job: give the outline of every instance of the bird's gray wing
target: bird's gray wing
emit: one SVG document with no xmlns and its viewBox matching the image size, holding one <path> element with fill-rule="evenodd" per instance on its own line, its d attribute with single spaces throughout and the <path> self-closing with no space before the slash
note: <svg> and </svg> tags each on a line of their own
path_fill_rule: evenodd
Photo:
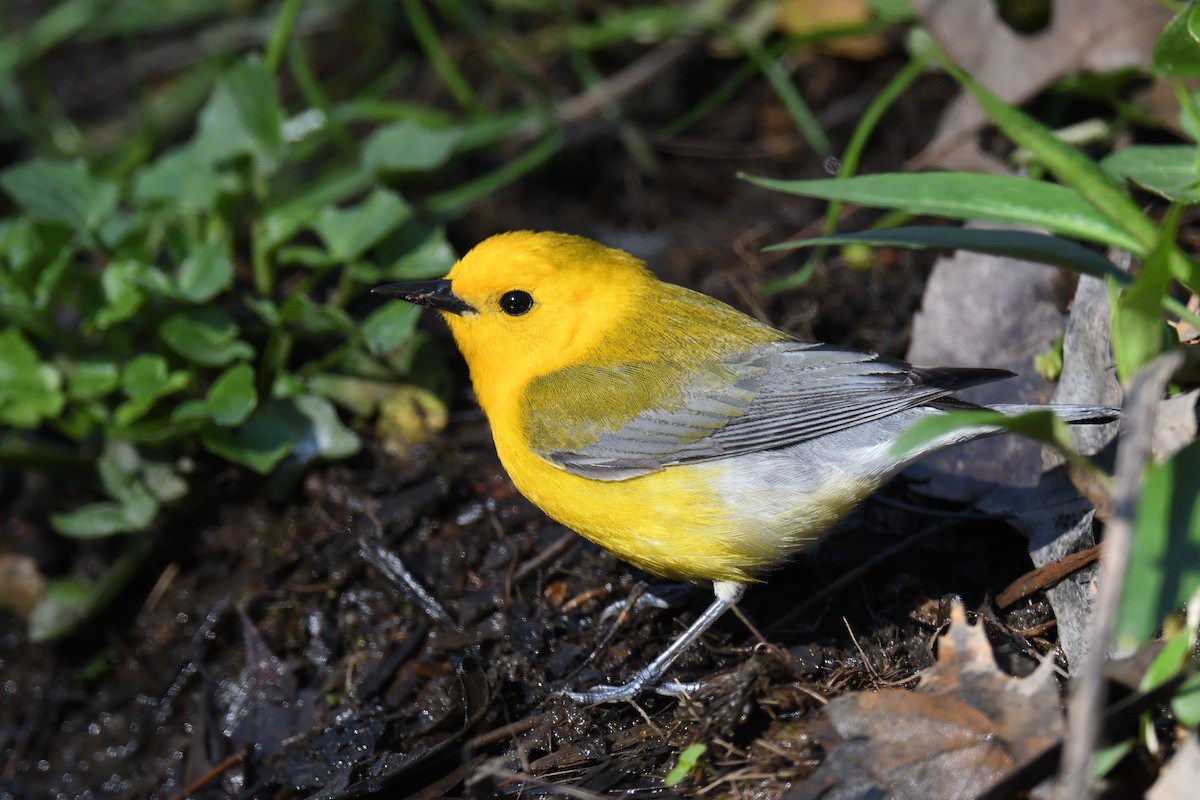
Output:
<svg viewBox="0 0 1200 800">
<path fill-rule="evenodd" d="M 618 480 L 672 466 L 779 448 L 873 421 L 915 406 L 931 403 L 958 389 L 1010 375 L 1000 370 L 923 369 L 858 351 L 799 342 L 773 342 L 736 355 L 703 363 L 627 364 L 609 368 L 589 366 L 570 367 L 535 381 L 526 397 L 525 433 L 534 451 L 568 471 L 593 479 Z"/>
</svg>

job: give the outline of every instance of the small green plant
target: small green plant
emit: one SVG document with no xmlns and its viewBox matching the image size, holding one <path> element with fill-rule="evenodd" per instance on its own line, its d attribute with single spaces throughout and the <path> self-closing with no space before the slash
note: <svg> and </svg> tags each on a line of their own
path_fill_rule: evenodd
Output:
<svg viewBox="0 0 1200 800">
<path fill-rule="evenodd" d="M 313 150 L 311 139 L 330 135 L 319 113 L 286 118 L 273 75 L 261 58 L 249 55 L 220 75 L 189 140 L 125 172 L 106 176 L 86 161 L 33 158 L 0 172 L 0 187 L 16 210 L 0 223 L 0 460 L 8 464 L 94 469 L 107 499 L 51 514 L 51 525 L 64 536 L 93 538 L 147 530 L 163 507 L 188 495 L 196 466 L 206 454 L 249 468 L 282 488 L 311 463 L 356 453 L 361 444 L 337 409 L 367 417 L 408 372 L 422 338 L 415 333 L 416 310 L 403 302 L 376 303 L 363 320 L 352 318 L 346 307 L 371 284 L 444 274 L 454 257 L 439 227 L 419 221 L 411 205 L 388 184 L 399 176 L 440 168 L 452 154 L 461 132 L 402 121 L 376 129 L 356 161 L 300 190 L 277 176 L 303 169 Z M 41 613 L 33 616 L 35 638 L 57 635 L 79 614 Z M 50 600 L 78 593 L 48 592 Z"/>
<path fill-rule="evenodd" d="M 881 95 L 888 103 L 925 64 L 939 63 L 973 95 L 998 129 L 1058 183 L 1035 178 L 947 172 L 853 176 L 853 165 L 880 113 L 866 114 L 842 163 L 852 166 L 836 179 L 792 182 L 747 178 L 757 184 L 784 192 L 887 209 L 905 217 L 920 215 L 1036 226 L 1047 233 L 951 227 L 898 227 L 784 243 L 771 249 L 856 245 L 968 250 L 1024 258 L 1104 279 L 1109 289 L 1113 348 L 1118 376 L 1126 385 L 1162 353 L 1181 346 L 1166 324 L 1167 313 L 1197 328 L 1200 321 L 1172 292 L 1200 293 L 1200 263 L 1177 243 L 1176 232 L 1183 207 L 1200 205 L 1200 148 L 1196 144 L 1131 146 L 1097 162 L 1021 111 L 1006 104 L 947 60 L 919 29 L 911 39 L 914 66 Z M 1144 464 L 1132 527 L 1132 551 L 1124 577 L 1112 644 L 1128 652 L 1147 642 L 1200 589 L 1200 564 L 1194 556 L 1200 546 L 1200 442 L 1192 441 L 1160 464 Z M 989 422 L 1062 448 L 1077 466 L 1093 470 L 1082 457 L 1071 453 L 1063 424 L 1044 412 L 1001 419 L 987 412 L 962 412 L 912 428 L 897 447 L 913 447 L 954 427 Z M 1193 614 L 1186 628 L 1173 636 L 1147 675 L 1148 686 L 1186 678 L 1171 704 L 1181 724 L 1193 725 L 1197 715 L 1194 651 L 1196 618 Z M 1166 77 L 1200 75 L 1200 3 L 1182 9 L 1159 37 L 1151 70 Z M 1200 142 L 1200 113 L 1196 97 L 1178 82 L 1182 128 Z M 1161 219 L 1151 218 L 1128 194 L 1127 181 L 1172 203 Z M 1081 241 L 1130 254 L 1141 266 L 1131 275 Z M 1131 748 L 1127 743 L 1097 755 L 1092 767 L 1099 774 L 1110 768 Z M 803 276 L 779 284 L 795 285 Z"/>
</svg>

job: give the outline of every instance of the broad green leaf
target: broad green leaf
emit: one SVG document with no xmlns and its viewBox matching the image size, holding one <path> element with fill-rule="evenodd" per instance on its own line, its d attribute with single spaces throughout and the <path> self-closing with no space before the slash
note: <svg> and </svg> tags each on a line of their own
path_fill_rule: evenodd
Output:
<svg viewBox="0 0 1200 800">
<path fill-rule="evenodd" d="M 159 462 L 146 462 L 144 466 L 142 477 L 146 487 L 159 503 L 168 503 L 180 499 L 185 496 L 189 488 L 187 483 L 171 465 Z"/>
<path fill-rule="evenodd" d="M 1197 176 L 1197 147 L 1190 145 L 1143 145 L 1126 147 L 1103 159 L 1101 166 L 1110 174 L 1130 181 L 1145 189 L 1173 202 L 1188 204 L 1200 204 L 1200 183 Z M 1200 50 L 1200 43 L 1195 47 Z"/>
<path fill-rule="evenodd" d="M 1156 41 L 1151 61 L 1151 70 L 1155 75 L 1176 77 L 1200 75 L 1200 44 L 1196 37 L 1197 6 L 1193 3 L 1183 8 L 1165 27 Z"/>
<path fill-rule="evenodd" d="M 1194 594 L 1200 584 L 1200 441 L 1194 441 L 1162 464 L 1151 467 L 1146 471 L 1134 519 L 1133 546 L 1124 585 L 1115 636 L 1115 645 L 1122 650 L 1132 650 L 1150 638 L 1166 618 Z"/>
<path fill-rule="evenodd" d="M 801 240 L 770 246 L 765 251 L 785 250 L 816 246 L 860 244 L 918 249 L 961 249 L 1047 264 L 1083 274 L 1112 278 L 1121 283 L 1127 283 L 1130 277 L 1101 254 L 1067 239 L 1025 231 L 974 228 L 913 226 L 869 231 Z"/>
<path fill-rule="evenodd" d="M 1167 332 L 1162 313 L 1162 304 L 1172 282 L 1169 265 L 1169 258 L 1175 246 L 1175 235 L 1182 206 L 1173 206 L 1164 221 L 1158 243 L 1143 264 L 1132 284 L 1122 290 L 1110 303 L 1112 311 L 1112 343 L 1118 374 L 1123 381 L 1127 381 L 1143 366 L 1164 350 Z"/>
<path fill-rule="evenodd" d="M 242 424 L 257 405 L 258 397 L 254 381 L 254 372 L 250 365 L 242 362 L 229 368 L 219 376 L 208 391 L 206 400 L 212 419 L 217 424 L 228 428 Z"/>
<path fill-rule="evenodd" d="M 16 327 L 0 331 L 0 424 L 20 428 L 37 427 L 43 419 L 53 419 L 61 413 L 66 401 L 62 388 L 62 375 L 52 364 L 44 363 L 26 337 Z"/>
<path fill-rule="evenodd" d="M 233 264 L 224 241 L 211 239 L 202 243 L 190 252 L 178 269 L 175 282 L 178 292 L 187 299 L 195 303 L 204 303 L 232 286 L 234 278 Z"/>
<path fill-rule="evenodd" d="M 337 333 L 349 338 L 358 338 L 361 334 L 359 324 L 342 309 L 316 303 L 309 295 L 294 294 L 285 301 L 281 310 L 282 321 L 298 329 L 305 334 L 315 337 L 322 337 Z"/>
<path fill-rule="evenodd" d="M 284 116 L 280 105 L 273 75 L 267 70 L 258 56 L 249 56 L 226 71 L 219 80 L 207 104 L 200 115 L 197 135 L 193 141 L 197 156 L 212 165 L 238 155 L 252 156 L 257 173 L 268 174 L 274 172 L 284 157 L 286 150 L 281 131 Z"/>
<path fill-rule="evenodd" d="M 311 226 L 323 242 L 333 258 L 340 262 L 354 261 L 411 217 L 411 208 L 396 193 L 386 190 L 376 190 L 365 200 L 356 206 L 344 210 L 331 207 L 323 208 Z"/>
<path fill-rule="evenodd" d="M 121 506 L 122 514 L 128 525 L 127 530 L 142 530 L 151 521 L 158 510 L 158 502 L 142 481 L 144 463 L 138 450 L 130 443 L 120 439 L 108 438 L 97 462 L 97 469 L 107 494 Z"/>
<path fill-rule="evenodd" d="M 263 404 L 250 416 L 244 426 L 238 429 L 215 427 L 201 433 L 202 444 L 212 452 L 234 463 L 242 464 L 263 475 L 270 473 L 288 454 L 291 449 L 301 438 L 309 427 L 309 422 L 288 401 L 272 401 Z"/>
<path fill-rule="evenodd" d="M 132 259 L 121 259 L 110 262 L 101 273 L 101 288 L 105 304 L 95 313 L 95 324 L 101 331 L 124 322 L 133 317 L 141 307 L 145 298 L 138 281 L 143 269 L 143 265 Z"/>
<path fill-rule="evenodd" d="M 304 434 L 294 447 L 294 455 L 302 464 L 318 458 L 336 460 L 348 457 L 358 452 L 361 446 L 358 436 L 343 424 L 334 406 L 325 398 L 313 395 L 303 395 L 295 399 L 295 406 L 308 422 Z"/>
<path fill-rule="evenodd" d="M 118 196 L 118 189 L 114 183 L 93 177 L 84 163 L 35 159 L 18 164 L 0 173 L 0 184 L 11 197 L 32 216 L 40 220 L 65 224 L 79 232 L 94 231 L 113 213 Z"/>
<path fill-rule="evenodd" d="M 169 347 L 184 358 L 204 366 L 219 367 L 236 360 L 253 358 L 254 350 L 250 345 L 238 339 L 239 329 L 232 316 L 222 309 L 214 307 L 199 307 L 176 313 L 163 322 L 159 329 L 160 336 Z"/>
<path fill-rule="evenodd" d="M 796 181 L 772 180 L 743 175 L 751 183 L 783 192 L 873 207 L 900 209 L 912 214 L 926 214 L 964 220 L 972 219 L 1011 224 L 1036 226 L 1054 233 L 1140 253 L 1146 252 L 1137 241 L 1077 193 L 1064 186 L 1012 176 L 944 172 L 924 173 L 863 175 L 844 179 Z"/>
<path fill-rule="evenodd" d="M 186 373 L 180 372 L 171 373 L 164 358 L 156 354 L 139 354 L 128 361 L 121 373 L 121 387 L 125 394 L 132 399 L 157 399 L 182 389 L 187 385 L 188 379 Z"/>
<path fill-rule="evenodd" d="M 305 387 L 314 394 L 326 397 L 357 416 L 368 416 L 374 413 L 382 401 L 397 390 L 397 385 L 394 380 L 373 380 L 354 376 L 323 373 L 311 377 L 305 383 Z"/>
<path fill-rule="evenodd" d="M 448 162 L 462 138 L 462 131 L 455 128 L 432 128 L 411 120 L 403 120 L 377 130 L 367 139 L 362 152 L 363 167 L 374 173 L 398 173 L 433 172 Z"/>
<path fill-rule="evenodd" d="M 67 377 L 67 396 L 73 401 L 82 401 L 103 397 L 114 391 L 120 383 L 120 371 L 117 364 L 95 356 L 90 356 L 68 364 L 65 370 Z"/>
<path fill-rule="evenodd" d="M 409 236 L 407 230 L 388 240 L 377 255 L 379 260 L 386 260 L 394 243 L 401 253 L 383 268 L 368 262 L 355 262 L 352 268 L 353 277 L 361 283 L 370 283 L 431 278 L 444 276 L 456 262 L 457 256 L 445 238 L 444 231 L 438 228 L 428 232 L 416 231 Z"/>
<path fill-rule="evenodd" d="M 27 635 L 31 643 L 40 644 L 60 637 L 74 629 L 87 617 L 93 605 L 94 587 L 87 586 L 73 579 L 62 579 L 49 582 L 44 594 L 30 614 L 27 627 Z"/>
<path fill-rule="evenodd" d="M 236 174 L 219 169 L 194 146 L 184 145 L 166 153 L 137 172 L 133 182 L 133 199 L 140 204 L 177 204 L 183 208 L 202 211 L 213 210 L 221 194 L 233 194 L 241 189 L 241 182 Z"/>
<path fill-rule="evenodd" d="M 372 352 L 376 354 L 383 354 L 388 352 L 409 339 L 415 330 L 420 314 L 420 308 L 410 303 L 399 301 L 390 301 L 371 313 L 362 324 L 361 329 Z"/>
<path fill-rule="evenodd" d="M 337 205 L 360 195 L 374 185 L 374 177 L 356 165 L 350 168 L 330 169 L 310 183 L 306 183 L 301 194 L 289 197 L 272 205 L 255 230 L 254 248 L 256 253 L 268 253 L 291 238 L 308 225 L 321 209 Z"/>
<path fill-rule="evenodd" d="M 129 532 L 133 530 L 126 517 L 124 509 L 120 504 L 111 502 L 101 502 L 88 505 L 70 512 L 50 514 L 50 521 L 53 528 L 59 533 L 70 538 L 83 539 L 91 539 L 104 538 L 115 534 Z"/>
</svg>

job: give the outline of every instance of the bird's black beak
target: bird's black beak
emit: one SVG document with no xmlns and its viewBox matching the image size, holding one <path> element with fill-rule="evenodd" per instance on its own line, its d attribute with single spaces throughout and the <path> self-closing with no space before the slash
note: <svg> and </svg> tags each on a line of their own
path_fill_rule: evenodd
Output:
<svg viewBox="0 0 1200 800">
<path fill-rule="evenodd" d="M 390 284 L 374 288 L 371 293 L 400 298 L 412 303 L 459 315 L 477 312 L 474 308 L 452 292 L 451 281 L 444 279 L 427 281 L 416 281 Z"/>
</svg>

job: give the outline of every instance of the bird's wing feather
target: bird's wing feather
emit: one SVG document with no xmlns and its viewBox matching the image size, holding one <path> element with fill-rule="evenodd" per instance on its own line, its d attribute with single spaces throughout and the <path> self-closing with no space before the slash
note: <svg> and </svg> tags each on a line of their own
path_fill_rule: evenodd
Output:
<svg viewBox="0 0 1200 800">
<path fill-rule="evenodd" d="M 958 389 L 1009 375 L 999 370 L 920 369 L 862 352 L 799 342 L 773 342 L 739 354 L 705 363 L 571 367 L 538 380 L 530 388 L 524 413 L 528 439 L 535 452 L 572 473 L 595 479 L 615 480 L 655 471 L 669 465 L 691 463 L 778 448 L 853 427 L 934 401 Z M 646 409 L 625 417 L 596 415 L 598 409 Z M 556 425 L 540 424 L 542 420 L 555 420 Z"/>
</svg>

